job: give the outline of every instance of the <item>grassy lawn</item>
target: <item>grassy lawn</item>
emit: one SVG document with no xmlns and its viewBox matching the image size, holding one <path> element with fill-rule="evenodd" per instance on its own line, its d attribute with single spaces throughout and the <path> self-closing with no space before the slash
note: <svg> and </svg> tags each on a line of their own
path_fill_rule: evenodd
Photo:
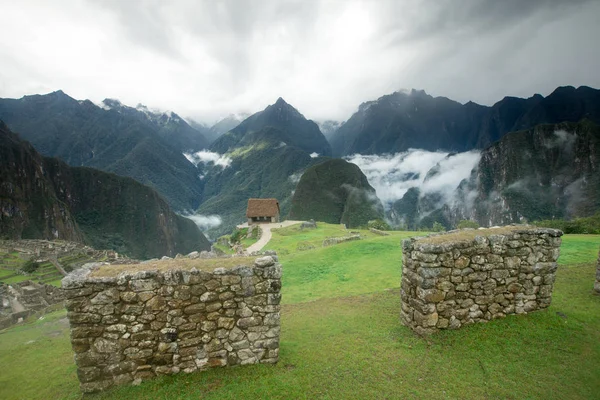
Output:
<svg viewBox="0 0 600 400">
<path fill-rule="evenodd" d="M 544 311 L 466 327 L 457 331 L 444 331 L 427 339 L 419 338 L 399 323 L 400 240 L 416 233 L 397 232 L 392 236 L 381 237 L 372 235 L 363 240 L 304 251 L 293 251 L 292 234 L 274 235 L 273 248 L 288 249 L 289 253 L 281 256 L 284 272 L 281 345 L 279 363 L 273 367 L 264 365 L 217 369 L 199 373 L 154 379 L 136 387 L 122 387 L 88 398 L 111 399 L 145 399 L 324 398 L 362 399 L 366 398 L 537 399 L 594 399 L 600 392 L 600 297 L 591 295 L 600 236 L 564 236 L 552 306 Z M 4 366 L 0 379 L 0 399 L 80 398 L 63 310 L 46 316 L 44 320 L 0 332 L 0 365 Z M 335 230 L 335 226 L 323 226 L 323 231 L 302 232 L 302 240 L 317 243 Z"/>
</svg>

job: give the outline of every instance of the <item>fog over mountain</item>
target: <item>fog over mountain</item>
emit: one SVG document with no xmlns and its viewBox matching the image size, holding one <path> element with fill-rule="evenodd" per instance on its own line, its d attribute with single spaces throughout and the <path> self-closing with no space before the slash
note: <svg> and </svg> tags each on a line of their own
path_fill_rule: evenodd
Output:
<svg viewBox="0 0 600 400">
<path fill-rule="evenodd" d="M 417 149 L 412 149 L 408 151 L 389 155 L 361 155 L 357 154 L 344 159 L 357 165 L 366 176 L 369 182 L 375 189 L 378 197 L 383 203 L 385 208 L 389 210 L 392 204 L 402 198 L 410 188 L 418 188 L 422 194 L 439 193 L 443 198 L 445 202 L 451 201 L 454 192 L 462 181 L 469 178 L 472 169 L 478 164 L 480 157 L 480 151 L 472 151 L 461 153 L 435 152 Z"/>
</svg>

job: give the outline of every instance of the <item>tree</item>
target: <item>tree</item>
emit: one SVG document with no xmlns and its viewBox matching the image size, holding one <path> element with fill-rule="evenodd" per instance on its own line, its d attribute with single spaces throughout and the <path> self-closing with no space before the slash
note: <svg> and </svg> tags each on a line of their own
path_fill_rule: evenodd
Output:
<svg viewBox="0 0 600 400">
<path fill-rule="evenodd" d="M 435 221 L 432 226 L 432 231 L 437 232 L 443 232 L 445 231 L 445 227 L 440 223 L 436 221 Z"/>
</svg>

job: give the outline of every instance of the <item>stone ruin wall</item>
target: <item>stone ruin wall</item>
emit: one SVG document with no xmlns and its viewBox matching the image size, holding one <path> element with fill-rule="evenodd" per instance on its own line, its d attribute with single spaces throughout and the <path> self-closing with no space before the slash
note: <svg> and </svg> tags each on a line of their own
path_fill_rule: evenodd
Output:
<svg viewBox="0 0 600 400">
<path fill-rule="evenodd" d="M 560 230 L 531 228 L 516 229 L 504 235 L 477 236 L 472 240 L 453 242 L 449 233 L 447 242 L 438 242 L 442 236 L 436 237 L 436 243 L 428 243 L 427 238 L 413 238 L 403 241 L 403 264 L 401 290 L 401 321 L 419 334 L 429 334 L 441 329 L 457 329 L 464 325 L 505 317 L 509 314 L 521 314 L 545 308 L 550 305 L 562 234 Z"/>
<path fill-rule="evenodd" d="M 64 300 L 64 294 L 60 288 L 48 284 L 38 283 L 29 280 L 9 285 L 4 284 L 0 284 L 0 329 L 6 328 L 14 324 L 22 321 L 29 316 L 52 305 L 60 303 Z"/>
<path fill-rule="evenodd" d="M 136 383 L 154 376 L 196 371 L 216 367 L 261 363 L 274 363 L 278 361 L 280 327 L 280 307 L 281 267 L 275 255 L 249 260 L 240 258 L 240 262 L 250 265 L 231 268 L 217 268 L 212 273 L 195 270 L 144 271 L 132 274 L 122 273 L 116 277 L 95 278 L 91 276 L 92 266 L 78 270 L 63 279 L 63 286 L 71 329 L 71 338 L 81 390 L 87 392 L 103 390 L 117 384 Z"/>
</svg>

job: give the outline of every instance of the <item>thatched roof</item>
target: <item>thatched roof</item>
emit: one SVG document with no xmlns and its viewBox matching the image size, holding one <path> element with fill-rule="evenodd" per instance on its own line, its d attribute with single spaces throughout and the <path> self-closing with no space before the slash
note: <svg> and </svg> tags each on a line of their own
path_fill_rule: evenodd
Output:
<svg viewBox="0 0 600 400">
<path fill-rule="evenodd" d="M 248 204 L 246 216 L 249 218 L 256 217 L 272 217 L 277 215 L 280 211 L 278 200 L 273 198 L 265 199 L 250 198 L 248 201 Z"/>
</svg>

